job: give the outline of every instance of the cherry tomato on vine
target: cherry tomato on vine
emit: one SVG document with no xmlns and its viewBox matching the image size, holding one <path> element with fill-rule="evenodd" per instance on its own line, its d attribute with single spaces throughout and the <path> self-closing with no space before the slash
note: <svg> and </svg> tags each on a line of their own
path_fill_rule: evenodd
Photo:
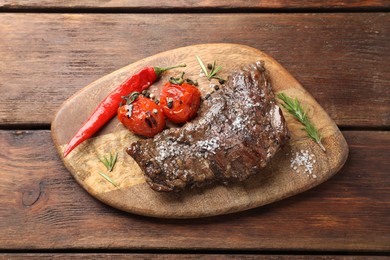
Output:
<svg viewBox="0 0 390 260">
<path fill-rule="evenodd" d="M 171 121 L 175 123 L 182 123 L 186 122 L 195 116 L 197 112 L 200 105 L 201 97 L 200 99 L 201 94 L 198 88 L 190 84 L 186 83 L 179 84 L 175 84 L 168 82 L 163 86 L 160 97 L 160 104 L 166 117 Z"/>
<path fill-rule="evenodd" d="M 127 128 L 136 134 L 148 137 L 152 137 L 163 130 L 165 126 L 164 114 L 160 106 L 150 99 L 142 96 L 137 92 L 133 92 L 132 94 L 124 98 L 127 100 L 126 104 L 119 107 L 117 117 L 120 122 Z"/>
</svg>

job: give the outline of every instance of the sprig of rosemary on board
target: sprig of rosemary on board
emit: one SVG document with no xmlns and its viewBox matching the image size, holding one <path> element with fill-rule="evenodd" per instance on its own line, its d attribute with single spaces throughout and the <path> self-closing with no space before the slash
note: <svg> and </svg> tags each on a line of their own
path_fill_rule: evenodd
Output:
<svg viewBox="0 0 390 260">
<path fill-rule="evenodd" d="M 113 169 L 117 160 L 118 153 L 117 153 L 114 155 L 110 153 L 109 157 L 98 158 L 104 164 L 108 171 L 109 172 L 111 172 Z M 100 171 L 98 173 L 109 182 L 116 187 L 118 187 L 117 183 L 113 180 L 106 174 Z"/>
<path fill-rule="evenodd" d="M 116 187 L 118 187 L 118 184 L 107 175 L 104 173 L 100 171 L 98 173 L 105 179 L 109 182 Z"/>
<path fill-rule="evenodd" d="M 297 98 L 293 99 L 285 94 L 283 93 L 278 93 L 278 98 L 284 102 L 282 105 L 285 109 L 301 122 L 304 126 L 304 130 L 307 132 L 308 136 L 314 140 L 321 148 L 325 153 L 326 150 L 321 141 L 323 139 L 322 138 L 317 129 L 307 116 L 306 112 L 305 112 Z"/>
<path fill-rule="evenodd" d="M 207 69 L 205 65 L 201 59 L 197 54 L 196 57 L 196 58 L 203 72 L 209 81 L 213 78 L 218 80 L 220 84 L 224 84 L 226 80 L 225 80 L 220 77 L 216 75 L 222 68 L 222 66 L 217 66 L 216 61 L 213 62 L 213 64 L 208 64 L 207 67 Z"/>
<path fill-rule="evenodd" d="M 109 172 L 111 172 L 117 160 L 117 157 L 118 153 L 117 153 L 114 155 L 113 156 L 110 152 L 110 156 L 108 157 L 99 158 L 99 159 L 106 167 Z"/>
</svg>

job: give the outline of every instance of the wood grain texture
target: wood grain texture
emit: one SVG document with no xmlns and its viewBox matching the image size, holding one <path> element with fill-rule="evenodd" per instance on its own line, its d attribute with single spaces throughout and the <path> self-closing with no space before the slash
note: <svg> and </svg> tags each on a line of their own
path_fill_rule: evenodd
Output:
<svg viewBox="0 0 390 260">
<path fill-rule="evenodd" d="M 140 253 L 136 254 L 124 253 L 103 253 L 99 254 L 89 253 L 47 253 L 38 253 L 34 254 L 30 253 L 18 253 L 16 254 L 9 253 L 5 254 L 0 254 L 0 260 L 35 259 L 109 259 L 138 259 L 177 260 L 175 259 L 181 260 L 194 259 L 198 260 L 209 259 L 213 260 L 216 259 L 230 259 L 249 260 L 256 259 L 279 260 L 290 260 L 288 259 L 297 260 L 349 260 L 360 259 L 364 260 L 385 259 L 389 258 L 385 256 L 370 256 L 348 255 L 349 256 L 341 255 L 295 255 L 251 254 L 209 254 L 205 253 L 199 254 L 174 254 L 162 253 L 156 254 Z"/>
<path fill-rule="evenodd" d="M 0 125 L 36 125 L 49 124 L 60 104 L 78 90 L 95 80 L 111 72 L 135 61 L 166 50 L 188 45 L 201 43 L 224 42 L 245 44 L 266 52 L 280 62 L 319 102 L 339 126 L 388 128 L 390 124 L 390 58 L 389 34 L 390 15 L 386 13 L 258 14 L 54 14 L 44 14 L 0 13 L 0 57 Z"/>
<path fill-rule="evenodd" d="M 54 8 L 84 8 L 91 9 L 102 8 L 106 9 L 119 8 L 133 9 L 137 10 L 160 9 L 172 10 L 179 9 L 188 9 L 192 10 L 211 9 L 209 8 L 226 10 L 233 9 L 249 9 L 253 10 L 274 9 L 309 8 L 332 9 L 347 8 L 351 9 L 368 8 L 383 8 L 390 7 L 389 2 L 384 0 L 365 0 L 361 1 L 357 0 L 345 1 L 335 0 L 319 1 L 311 0 L 301 1 L 295 0 L 291 1 L 285 0 L 274 1 L 268 0 L 269 1 L 248 0 L 244 1 L 238 0 L 223 1 L 213 0 L 177 0 L 165 1 L 151 0 L 147 1 L 139 0 L 114 0 L 102 1 L 94 0 L 80 1 L 74 0 L 66 1 L 56 0 L 52 1 L 38 0 L 2 0 L 0 3 L 0 8 L 7 9 Z"/>
<path fill-rule="evenodd" d="M 327 182 L 307 192 L 267 206 L 231 215 L 192 220 L 165 220 L 138 216 L 118 211 L 99 202 L 87 194 L 73 179 L 56 154 L 49 131 L 0 131 L 0 174 L 2 179 L 0 188 L 0 249 L 91 249 L 205 249 L 298 250 L 331 250 L 388 252 L 390 248 L 390 189 L 390 179 L 388 175 L 390 147 L 390 132 L 343 132 L 350 146 L 350 156 L 342 171 Z"/>
<path fill-rule="evenodd" d="M 188 67 L 166 72 L 149 90 L 159 96 L 162 87 L 171 77 L 175 77 L 184 71 L 187 77 L 197 81 L 203 98 L 214 90 L 209 81 L 204 77 L 199 77 L 200 67 L 194 56 L 199 55 L 206 63 L 215 60 L 223 68 L 218 75 L 223 78 L 228 78 L 235 70 L 258 61 L 263 61 L 275 93 L 284 93 L 299 100 L 306 109 L 308 116 L 321 133 L 326 153 L 307 136 L 306 132 L 302 131 L 302 126 L 295 118 L 284 113 L 291 137 L 281 152 L 276 155 L 266 169 L 259 171 L 257 175 L 241 183 L 233 183 L 227 186 L 219 184 L 201 189 L 195 189 L 176 194 L 159 193 L 152 190 L 144 180 L 142 171 L 134 160 L 126 154 L 125 149 L 139 138 L 122 126 L 116 118 L 112 119 L 98 135 L 80 145 L 67 157 L 63 159 L 65 165 L 76 179 L 91 195 L 112 206 L 129 212 L 149 216 L 168 218 L 193 218 L 217 215 L 241 211 L 271 203 L 307 190 L 327 180 L 341 168 L 348 156 L 348 145 L 334 122 L 302 86 L 279 64 L 271 57 L 258 50 L 243 45 L 231 44 L 201 44 L 175 49 L 152 56 L 125 67 L 96 81 L 84 88 L 61 106 L 52 123 L 52 137 L 61 157 L 68 142 L 108 93 L 141 68 L 158 64 L 164 67 L 174 64 L 184 63 Z M 313 165 L 313 174 L 303 174 L 305 167 L 299 167 L 301 173 L 291 177 L 292 170 L 290 162 L 299 151 L 308 151 L 317 163 Z M 118 184 L 119 188 L 106 181 L 98 173 L 106 169 L 98 159 L 110 153 L 119 153 L 117 163 L 110 175 Z M 204 169 L 198 169 L 198 174 L 202 173 Z M 219 83 L 215 80 L 213 84 Z"/>
</svg>

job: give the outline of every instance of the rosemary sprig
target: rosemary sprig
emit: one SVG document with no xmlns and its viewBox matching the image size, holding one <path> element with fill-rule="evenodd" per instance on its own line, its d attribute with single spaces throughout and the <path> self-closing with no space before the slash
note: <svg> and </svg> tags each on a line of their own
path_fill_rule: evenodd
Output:
<svg viewBox="0 0 390 260">
<path fill-rule="evenodd" d="M 214 61 L 212 65 L 210 64 L 206 67 L 201 59 L 197 54 L 196 57 L 196 58 L 203 72 L 209 81 L 213 78 L 216 79 L 218 79 L 219 83 L 222 84 L 226 81 L 220 77 L 216 75 L 222 68 L 222 66 L 218 66 L 216 65 L 216 61 Z M 207 68 L 209 68 L 210 71 L 209 72 Z"/>
<path fill-rule="evenodd" d="M 110 156 L 108 157 L 99 158 L 99 159 L 106 167 L 109 172 L 111 172 L 117 160 L 117 157 L 118 153 L 117 153 L 114 155 L 113 156 L 110 152 Z"/>
<path fill-rule="evenodd" d="M 277 95 L 279 99 L 283 101 L 284 102 L 282 105 L 285 109 L 295 117 L 304 125 L 304 129 L 307 133 L 309 137 L 313 139 L 321 148 L 325 153 L 326 150 L 321 141 L 322 139 L 321 135 L 319 134 L 318 130 L 309 119 L 307 116 L 306 112 L 305 112 L 297 98 L 293 99 L 285 94 L 281 93 Z"/>
<path fill-rule="evenodd" d="M 118 187 L 118 184 L 107 175 L 104 173 L 100 171 L 98 173 L 109 182 L 116 187 Z"/>
<path fill-rule="evenodd" d="M 111 172 L 113 169 L 117 160 L 118 153 L 117 153 L 114 155 L 110 153 L 109 157 L 98 158 L 104 164 L 108 171 L 109 172 Z M 117 183 L 113 180 L 106 174 L 100 171 L 98 173 L 109 182 L 116 187 L 118 187 Z"/>
</svg>

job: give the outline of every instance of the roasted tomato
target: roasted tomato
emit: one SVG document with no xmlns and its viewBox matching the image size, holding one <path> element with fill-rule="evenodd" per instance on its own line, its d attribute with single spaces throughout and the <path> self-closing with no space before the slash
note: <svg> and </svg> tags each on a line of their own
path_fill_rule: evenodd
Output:
<svg viewBox="0 0 390 260">
<path fill-rule="evenodd" d="M 200 98 L 201 94 L 198 88 L 194 86 L 187 83 L 177 84 L 173 84 L 169 82 L 163 86 L 160 97 L 160 104 L 166 117 L 171 121 L 175 123 L 183 123 L 189 120 L 195 116 L 197 112 L 200 105 Z"/>
<path fill-rule="evenodd" d="M 126 97 L 126 104 L 119 107 L 117 116 L 119 121 L 127 128 L 136 134 L 148 137 L 152 137 L 163 130 L 165 126 L 164 114 L 160 106 L 153 101 L 134 92 L 130 96 Z"/>
</svg>

